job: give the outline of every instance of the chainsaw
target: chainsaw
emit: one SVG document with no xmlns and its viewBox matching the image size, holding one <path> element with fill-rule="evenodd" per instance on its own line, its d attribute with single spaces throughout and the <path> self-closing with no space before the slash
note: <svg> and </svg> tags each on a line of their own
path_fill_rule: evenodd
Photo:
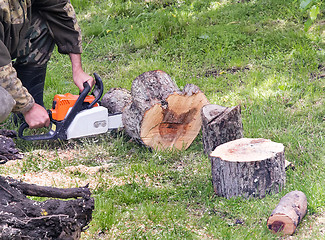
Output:
<svg viewBox="0 0 325 240">
<path fill-rule="evenodd" d="M 104 133 L 110 130 L 121 128 L 123 127 L 122 120 L 122 113 L 112 114 L 108 114 L 108 109 L 102 106 L 100 106 L 99 101 L 103 94 L 103 83 L 98 74 L 94 73 L 95 81 L 95 85 L 90 95 L 88 95 L 91 89 L 90 85 L 86 82 L 83 83 L 84 89 L 79 95 L 74 95 L 70 93 L 55 95 L 52 104 L 52 109 L 47 110 L 50 118 L 49 132 L 39 135 L 34 135 L 24 136 L 24 130 L 30 127 L 25 121 L 21 125 L 18 132 L 19 137 L 25 140 L 57 140 L 55 139 L 68 140 L 74 138 L 79 138 Z"/>
</svg>

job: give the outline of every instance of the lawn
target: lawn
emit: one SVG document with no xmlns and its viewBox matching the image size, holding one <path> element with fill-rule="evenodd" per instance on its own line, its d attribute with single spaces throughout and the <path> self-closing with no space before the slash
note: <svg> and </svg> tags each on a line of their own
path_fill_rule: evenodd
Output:
<svg viewBox="0 0 325 240">
<path fill-rule="evenodd" d="M 196 84 L 205 94 L 211 103 L 229 107 L 241 104 L 245 138 L 264 138 L 284 144 L 286 159 L 294 164 L 295 168 L 286 170 L 287 178 L 286 184 L 280 193 L 266 196 L 262 199 L 225 198 L 217 197 L 214 193 L 211 180 L 211 165 L 208 156 L 204 152 L 200 133 L 188 150 L 182 151 L 152 151 L 140 146 L 123 133 L 107 133 L 99 136 L 61 142 L 26 142 L 17 138 L 16 144 L 25 155 L 24 159 L 10 162 L 0 167 L 0 173 L 38 184 L 66 187 L 82 186 L 89 183 L 95 199 L 95 208 L 90 226 L 82 235 L 82 239 L 325 239 L 325 37 L 324 4 L 320 3 L 320 13 L 307 32 L 304 24 L 308 18 L 308 12 L 300 10 L 300 0 L 273 0 L 245 1 L 223 0 L 216 1 L 204 0 L 173 1 L 169 0 L 106 0 L 100 1 L 73 0 L 83 34 L 83 67 L 87 73 L 97 72 L 104 81 L 105 91 L 113 87 L 131 88 L 132 81 L 143 72 L 159 69 L 169 74 L 181 89 L 188 83 Z M 266 226 L 267 219 L 283 195 L 294 190 L 304 191 L 308 200 L 308 212 L 292 237 L 281 237 L 270 233 Z M 45 99 L 46 106 L 50 109 L 53 96 L 58 93 L 78 93 L 78 89 L 74 86 L 68 57 L 55 52 L 49 64 L 46 80 Z M 18 129 L 8 121 L 5 128 Z"/>
</svg>

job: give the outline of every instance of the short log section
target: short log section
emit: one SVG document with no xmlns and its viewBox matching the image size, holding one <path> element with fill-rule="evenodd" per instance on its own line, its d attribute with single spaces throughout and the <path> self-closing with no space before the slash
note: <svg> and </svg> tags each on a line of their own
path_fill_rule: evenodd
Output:
<svg viewBox="0 0 325 240">
<path fill-rule="evenodd" d="M 107 108 L 109 114 L 115 114 L 122 113 L 125 107 L 130 104 L 132 100 L 130 91 L 127 90 L 123 88 L 111 88 L 103 97 L 101 100 L 101 105 Z"/>
<path fill-rule="evenodd" d="M 273 211 L 267 222 L 268 229 L 274 233 L 280 233 L 288 235 L 292 235 L 295 231 L 298 225 L 306 214 L 307 212 L 307 200 L 306 196 L 303 192 L 299 191 L 292 191 L 287 194 L 283 197 L 281 199 L 279 203 Z"/>
<path fill-rule="evenodd" d="M 210 155 L 210 157 L 212 168 L 212 178 L 214 190 L 217 195 L 228 198 L 241 196 L 245 198 L 252 197 L 256 197 L 263 198 L 267 194 L 280 192 L 279 191 L 285 184 L 286 177 L 285 172 L 285 167 L 284 146 L 280 143 L 276 143 L 266 139 L 241 138 L 218 146 Z"/>
<path fill-rule="evenodd" d="M 196 86 L 192 84 L 187 84 L 181 92 L 175 82 L 171 79 L 169 75 L 162 71 L 158 70 L 143 73 L 133 81 L 131 89 L 132 103 L 125 108 L 122 115 L 123 125 L 128 135 L 140 143 L 150 148 L 157 150 L 162 150 L 174 148 L 179 149 L 187 149 L 199 133 L 202 121 L 200 116 L 201 108 L 209 102 L 201 90 Z"/>
<path fill-rule="evenodd" d="M 216 147 L 224 143 L 241 138 L 243 138 L 243 127 L 241 115 L 241 110 L 240 105 L 230 108 L 217 105 L 213 104 L 208 104 L 203 107 L 201 112 L 202 122 L 202 138 L 204 150 L 205 154 L 210 154 Z"/>
</svg>

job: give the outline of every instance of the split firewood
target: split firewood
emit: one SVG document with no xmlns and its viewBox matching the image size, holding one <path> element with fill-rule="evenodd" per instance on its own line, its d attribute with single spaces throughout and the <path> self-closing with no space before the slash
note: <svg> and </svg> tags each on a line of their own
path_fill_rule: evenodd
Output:
<svg viewBox="0 0 325 240">
<path fill-rule="evenodd" d="M 81 233 L 88 225 L 92 218 L 92 212 L 94 208 L 94 201 L 88 188 L 86 187 L 82 188 L 64 189 L 38 186 L 33 184 L 23 183 L 13 179 L 0 176 L 0 239 L 75 239 L 80 239 Z M 76 198 L 78 199 L 64 201 L 57 199 L 50 199 L 42 202 L 31 200 L 25 196 L 36 196 L 56 198 Z"/>
<path fill-rule="evenodd" d="M 215 150 L 209 155 L 212 166 L 212 179 L 214 189 L 217 195 L 228 198 L 241 196 L 246 198 L 249 197 L 256 197 L 263 198 L 267 194 L 279 192 L 284 185 L 286 180 L 285 167 L 284 146 L 280 143 L 276 143 L 266 139 L 260 139 L 243 138 L 225 143 L 215 148 Z"/>
<path fill-rule="evenodd" d="M 283 197 L 281 199 L 279 203 L 273 211 L 267 222 L 268 229 L 274 233 L 280 233 L 290 235 L 294 233 L 298 225 L 306 214 L 307 212 L 307 199 L 304 193 L 300 191 L 292 191 L 287 194 Z"/>
<path fill-rule="evenodd" d="M 208 104 L 203 107 L 201 112 L 202 122 L 202 139 L 203 143 L 204 151 L 207 154 L 211 153 L 216 147 L 224 143 L 244 137 L 243 136 L 243 126 L 241 116 L 241 110 L 239 105 L 231 108 L 221 106 L 213 104 Z"/>
<path fill-rule="evenodd" d="M 169 75 L 162 71 L 158 70 L 143 73 L 133 81 L 131 91 L 132 100 L 131 104 L 127 105 L 123 111 L 122 118 L 125 131 L 131 137 L 140 143 L 148 147 L 155 149 L 168 149 L 172 148 L 181 149 L 185 149 L 189 147 L 198 134 L 201 128 L 201 115 L 200 117 L 201 108 L 209 102 L 201 90 L 196 86 L 192 84 L 187 84 L 181 92 L 175 82 L 171 79 Z"/>
</svg>

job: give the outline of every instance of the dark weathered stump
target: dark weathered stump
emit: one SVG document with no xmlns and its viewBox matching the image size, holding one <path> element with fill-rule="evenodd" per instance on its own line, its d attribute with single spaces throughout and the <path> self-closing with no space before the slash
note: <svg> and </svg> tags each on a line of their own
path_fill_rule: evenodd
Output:
<svg viewBox="0 0 325 240">
<path fill-rule="evenodd" d="M 186 85 L 182 91 L 180 91 L 174 81 L 165 72 L 157 70 L 144 73 L 139 76 L 133 81 L 131 91 L 132 103 L 124 109 L 122 116 L 124 128 L 128 135 L 140 143 L 154 149 L 170 149 L 168 148 L 184 149 L 188 148 L 199 132 L 201 127 L 201 119 L 200 112 L 202 107 L 209 102 L 197 86 L 190 84 Z"/>
<path fill-rule="evenodd" d="M 264 139 L 257 139 L 241 138 L 218 146 L 210 155 L 212 167 L 212 178 L 214 189 L 217 195 L 228 198 L 241 196 L 246 198 L 251 196 L 263 198 L 266 194 L 273 193 L 277 193 L 285 184 L 286 175 L 285 174 L 285 166 L 284 147 L 281 143 L 277 143 Z"/>
<path fill-rule="evenodd" d="M 82 231 L 85 229 L 91 220 L 94 207 L 94 199 L 90 197 L 91 194 L 88 188 L 62 189 L 47 187 L 43 187 L 24 183 L 8 178 L 0 177 L 0 239 L 79 239 Z M 56 199 L 52 199 L 40 202 L 29 199 L 25 195 L 60 198 L 77 198 L 79 199 L 65 201 Z"/>
<path fill-rule="evenodd" d="M 16 147 L 16 146 L 13 140 L 11 139 L 17 137 L 17 133 L 16 132 L 11 130 L 1 129 L 0 132 L 0 164 L 4 164 L 5 163 L 9 160 L 21 159 L 23 156 Z"/>
<path fill-rule="evenodd" d="M 244 137 L 243 136 L 243 128 L 241 116 L 241 110 L 239 105 L 231 108 L 221 106 L 213 104 L 208 104 L 202 108 L 201 114 L 202 120 L 202 139 L 203 143 L 204 151 L 207 154 L 211 153 L 216 147 L 224 143 Z"/>
<path fill-rule="evenodd" d="M 267 222 L 268 229 L 274 233 L 279 233 L 291 235 L 294 233 L 298 225 L 306 214 L 307 212 L 307 199 L 304 193 L 300 191 L 292 191 L 287 194 L 282 198 L 277 206 L 273 211 Z"/>
</svg>

